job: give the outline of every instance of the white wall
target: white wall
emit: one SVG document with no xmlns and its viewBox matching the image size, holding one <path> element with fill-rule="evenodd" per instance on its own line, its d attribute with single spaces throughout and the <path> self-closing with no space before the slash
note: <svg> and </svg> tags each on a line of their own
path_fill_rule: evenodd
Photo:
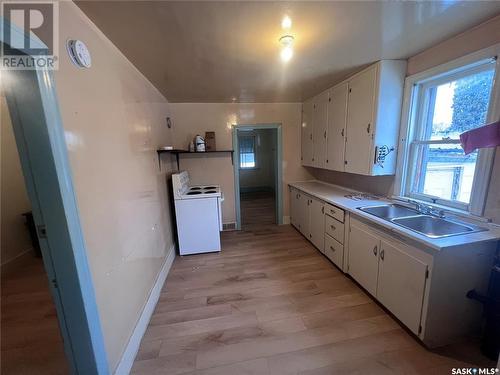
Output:
<svg viewBox="0 0 500 375">
<path fill-rule="evenodd" d="M 171 138 L 165 119 L 168 113 L 168 102 L 153 86 L 89 20 L 73 2 L 60 2 L 60 68 L 55 73 L 56 85 L 83 232 L 111 371 L 115 369 L 143 308 L 160 269 L 173 245 L 171 216 L 166 189 L 166 172 L 170 165 L 164 165 L 161 172 L 158 167 L 156 149 L 161 144 L 168 143 Z M 86 43 L 92 56 L 92 68 L 79 70 L 69 61 L 64 44 L 68 38 L 81 39 Z"/>
<path fill-rule="evenodd" d="M 301 103 L 175 103 L 171 103 L 170 106 L 174 132 L 173 145 L 177 148 L 186 148 L 192 138 L 197 134 L 204 135 L 205 131 L 215 131 L 217 149 L 232 149 L 232 131 L 235 124 L 245 125 L 277 123 L 282 124 L 283 164 L 283 198 L 284 216 L 289 216 L 289 199 L 288 182 L 312 179 L 310 173 L 301 166 L 300 154 Z M 223 205 L 223 219 L 224 223 L 235 222 L 234 170 L 228 155 L 212 155 L 208 157 L 182 157 L 181 168 L 189 171 L 194 183 L 220 183 L 226 200 Z"/>
<path fill-rule="evenodd" d="M 0 188 L 1 200 L 1 212 L 0 216 L 1 226 L 0 260 L 2 265 L 16 258 L 32 248 L 28 230 L 25 226 L 25 221 L 21 214 L 31 210 L 31 205 L 27 195 L 24 179 L 21 168 L 20 162 L 9 113 L 5 98 L 2 91 L 0 94 L 1 152 L 1 184 Z"/>
</svg>

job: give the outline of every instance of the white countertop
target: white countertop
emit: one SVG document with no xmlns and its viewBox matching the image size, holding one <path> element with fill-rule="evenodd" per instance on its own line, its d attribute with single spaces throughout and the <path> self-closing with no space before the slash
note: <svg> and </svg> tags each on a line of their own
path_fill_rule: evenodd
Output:
<svg viewBox="0 0 500 375">
<path fill-rule="evenodd" d="M 348 189 L 318 181 L 307 181 L 303 182 L 288 183 L 289 185 L 318 198 L 328 203 L 330 203 L 389 230 L 389 231 L 422 244 L 431 249 L 439 250 L 462 245 L 490 241 L 496 241 L 500 239 L 500 226 L 484 223 L 476 224 L 489 230 L 478 232 L 435 239 L 422 235 L 395 224 L 362 211 L 358 209 L 359 207 L 370 206 L 374 206 L 386 203 L 400 203 L 385 199 L 368 199 L 356 200 L 345 197 L 345 195 L 359 193 Z"/>
</svg>

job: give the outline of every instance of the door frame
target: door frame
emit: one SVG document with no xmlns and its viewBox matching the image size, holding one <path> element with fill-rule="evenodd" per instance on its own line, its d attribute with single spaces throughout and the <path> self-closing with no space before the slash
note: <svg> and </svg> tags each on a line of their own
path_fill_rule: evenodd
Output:
<svg viewBox="0 0 500 375">
<path fill-rule="evenodd" d="M 282 124 L 278 123 L 258 123 L 256 124 L 235 124 L 232 128 L 232 138 L 234 154 L 234 161 L 233 165 L 234 173 L 235 199 L 236 229 L 241 231 L 241 214 L 240 199 L 239 166 L 240 164 L 239 153 L 238 130 L 247 130 L 245 131 L 264 129 L 276 129 L 276 150 L 275 179 L 276 221 L 278 225 L 282 225 L 284 223 L 283 218 L 283 188 L 282 165 Z"/>
<path fill-rule="evenodd" d="M 83 233 L 81 227 L 77 201 L 57 97 L 53 72 L 45 69 L 19 71 L 5 70 L 0 72 L 4 79 L 2 83 L 11 119 L 27 191 L 31 204 L 50 289 L 56 309 L 65 352 L 70 371 L 75 374 L 89 374 L 108 375 L 109 369 L 105 347 Z M 0 28 L 7 24 L 12 33 L 22 38 L 29 38 L 32 45 L 44 45 L 39 39 L 30 35 L 25 35 L 24 31 L 0 17 Z M 24 83 L 14 88 L 16 79 Z M 0 42 L 5 43 L 3 33 L 0 33 Z"/>
</svg>

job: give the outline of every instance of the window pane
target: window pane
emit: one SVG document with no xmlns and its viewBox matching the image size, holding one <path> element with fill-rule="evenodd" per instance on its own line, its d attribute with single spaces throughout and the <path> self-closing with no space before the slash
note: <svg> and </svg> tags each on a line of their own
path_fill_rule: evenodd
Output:
<svg viewBox="0 0 500 375">
<path fill-rule="evenodd" d="M 240 168 L 255 168 L 255 136 L 250 136 L 239 136 L 239 142 L 240 164 Z"/>
<path fill-rule="evenodd" d="M 427 129 L 424 139 L 440 139 L 449 137 L 453 139 L 458 139 L 460 133 L 480 126 L 485 124 L 493 84 L 494 72 L 494 64 L 492 63 L 491 69 L 468 75 L 462 78 L 429 88 L 429 108 Z"/>
<path fill-rule="evenodd" d="M 243 153 L 241 154 L 240 155 L 240 168 L 254 168 L 255 166 L 255 157 L 254 153 Z"/>
<path fill-rule="evenodd" d="M 417 164 L 415 170 L 415 176 L 413 180 L 412 192 L 427 195 L 438 198 L 466 203 L 469 203 L 472 187 L 477 155 L 477 151 L 466 156 L 459 144 L 434 144 L 432 145 L 417 145 Z"/>
</svg>

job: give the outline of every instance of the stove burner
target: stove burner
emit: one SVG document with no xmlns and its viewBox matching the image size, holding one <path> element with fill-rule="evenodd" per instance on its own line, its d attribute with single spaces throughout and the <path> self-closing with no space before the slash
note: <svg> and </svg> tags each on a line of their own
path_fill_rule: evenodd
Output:
<svg viewBox="0 0 500 375">
<path fill-rule="evenodd" d="M 203 194 L 199 191 L 190 191 L 192 192 L 188 192 L 187 195 L 194 195 Z"/>
<path fill-rule="evenodd" d="M 204 194 L 212 194 L 217 192 L 214 190 L 210 190 L 208 191 L 204 191 Z"/>
<path fill-rule="evenodd" d="M 212 190 L 217 188 L 214 186 L 207 186 L 202 189 L 207 190 Z"/>
</svg>

